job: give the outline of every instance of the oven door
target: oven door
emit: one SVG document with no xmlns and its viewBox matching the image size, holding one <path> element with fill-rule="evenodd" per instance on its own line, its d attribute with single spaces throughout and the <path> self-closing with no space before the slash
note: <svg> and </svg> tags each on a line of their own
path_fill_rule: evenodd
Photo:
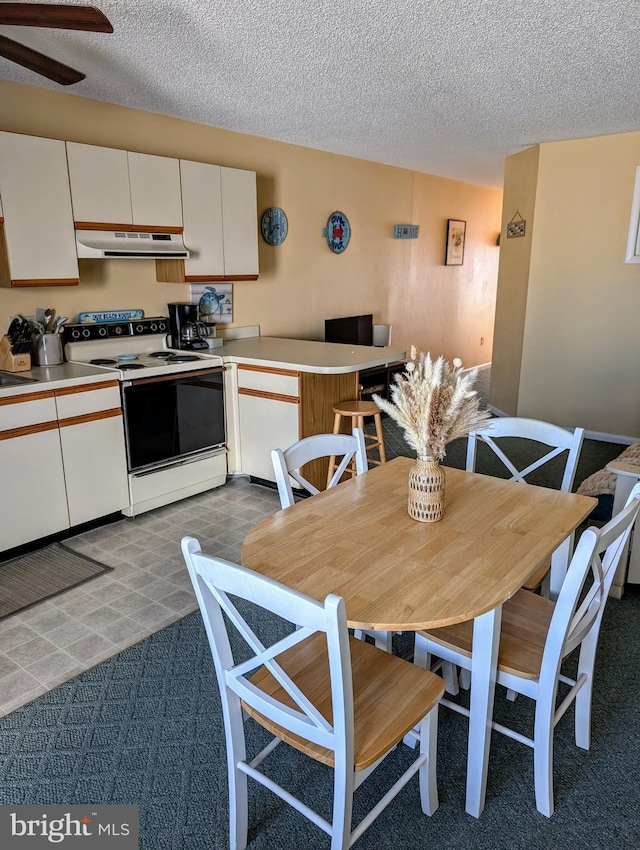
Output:
<svg viewBox="0 0 640 850">
<path fill-rule="evenodd" d="M 129 380 L 122 383 L 123 410 L 129 473 L 174 463 L 182 459 L 191 459 L 198 454 L 223 446 L 226 439 L 224 405 L 224 366 L 203 371 L 182 373 L 156 377 Z"/>
</svg>

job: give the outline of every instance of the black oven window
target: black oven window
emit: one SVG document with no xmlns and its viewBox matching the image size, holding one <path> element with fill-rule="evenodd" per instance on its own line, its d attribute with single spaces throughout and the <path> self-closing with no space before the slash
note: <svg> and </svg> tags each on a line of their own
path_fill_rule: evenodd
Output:
<svg viewBox="0 0 640 850">
<path fill-rule="evenodd" d="M 130 471 L 151 465 L 166 462 L 223 444 L 225 440 L 223 385 L 222 372 L 201 376 L 185 376 L 154 382 L 134 382 L 124 390 L 124 410 L 129 466 Z"/>
</svg>

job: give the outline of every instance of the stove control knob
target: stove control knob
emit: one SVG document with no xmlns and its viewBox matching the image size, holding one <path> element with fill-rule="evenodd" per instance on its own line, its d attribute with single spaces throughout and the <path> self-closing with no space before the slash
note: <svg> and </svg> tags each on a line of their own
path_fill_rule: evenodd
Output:
<svg viewBox="0 0 640 850">
<path fill-rule="evenodd" d="M 99 327 L 97 330 L 97 335 L 100 337 L 106 337 L 107 335 L 107 328 L 105 327 Z"/>
<path fill-rule="evenodd" d="M 71 337 L 74 341 L 79 339 L 81 335 L 81 331 L 77 328 L 73 328 L 71 331 Z"/>
<path fill-rule="evenodd" d="M 91 336 L 91 330 L 88 328 L 84 328 L 81 333 L 82 333 L 82 337 L 85 339 L 89 339 Z"/>
<path fill-rule="evenodd" d="M 151 332 L 155 333 L 158 329 L 158 327 L 157 323 L 153 322 L 152 324 L 151 322 L 150 328 Z"/>
<path fill-rule="evenodd" d="M 117 335 L 121 335 L 123 332 L 123 330 L 121 326 L 116 326 L 114 329 L 115 334 Z"/>
<path fill-rule="evenodd" d="M 145 329 L 143 324 L 137 324 L 135 327 L 135 332 L 138 334 L 143 334 Z"/>
</svg>

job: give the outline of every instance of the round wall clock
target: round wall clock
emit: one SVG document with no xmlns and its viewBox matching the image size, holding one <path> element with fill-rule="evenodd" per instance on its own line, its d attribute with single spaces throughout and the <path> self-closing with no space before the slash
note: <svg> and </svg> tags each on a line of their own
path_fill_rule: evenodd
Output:
<svg viewBox="0 0 640 850">
<path fill-rule="evenodd" d="M 273 246 L 277 246 L 283 243 L 288 233 L 288 223 L 287 218 L 283 210 L 278 207 L 270 207 L 264 213 L 261 220 L 261 230 L 263 237 L 268 244 Z"/>
<path fill-rule="evenodd" d="M 350 238 L 350 226 L 347 217 L 341 211 L 334 211 L 328 219 L 327 228 L 327 239 L 330 249 L 335 253 L 341 253 L 345 251 L 348 245 Z"/>
</svg>

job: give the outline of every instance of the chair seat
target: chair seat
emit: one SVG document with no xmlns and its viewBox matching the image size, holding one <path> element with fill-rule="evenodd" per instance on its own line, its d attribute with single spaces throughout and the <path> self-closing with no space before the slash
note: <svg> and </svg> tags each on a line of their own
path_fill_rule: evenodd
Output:
<svg viewBox="0 0 640 850">
<path fill-rule="evenodd" d="M 444 692 L 444 684 L 439 677 L 391 654 L 383 652 L 368 644 L 350 637 L 354 706 L 354 767 L 356 771 L 365 769 L 374 763 L 401 740 L 439 700 Z M 325 634 L 317 633 L 277 657 L 278 663 L 313 702 L 327 720 L 332 723 L 331 692 Z M 273 734 L 318 761 L 333 766 L 333 752 L 288 732 L 245 705 L 246 711 L 259 723 Z M 265 692 L 295 708 L 294 703 L 264 666 L 254 674 L 251 681 Z M 403 694 L 402 700 L 398 700 L 398 694 Z"/>
<path fill-rule="evenodd" d="M 498 664 L 499 670 L 532 680 L 539 679 L 543 652 L 555 603 L 544 597 L 526 590 L 520 590 L 503 605 Z M 418 632 L 430 640 L 442 646 L 461 653 L 471 658 L 473 621 L 466 621 L 455 625 Z"/>
</svg>

